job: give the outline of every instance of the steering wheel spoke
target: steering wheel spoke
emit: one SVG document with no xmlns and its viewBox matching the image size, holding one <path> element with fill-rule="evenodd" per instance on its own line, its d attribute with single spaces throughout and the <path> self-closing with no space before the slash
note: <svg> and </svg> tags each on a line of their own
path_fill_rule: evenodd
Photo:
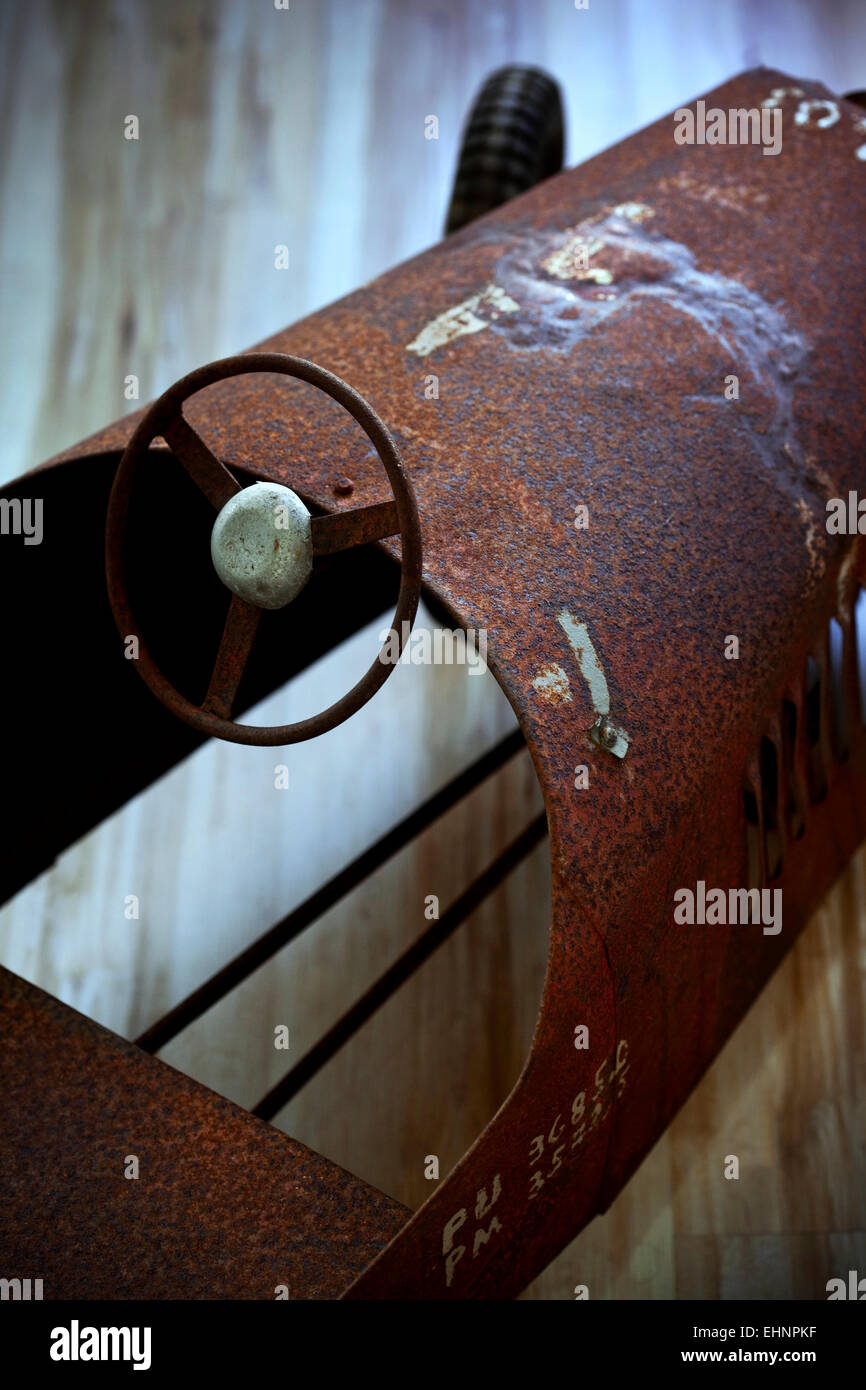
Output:
<svg viewBox="0 0 866 1390">
<path fill-rule="evenodd" d="M 201 490 L 216 509 L 220 508 L 242 488 L 229 471 L 216 457 L 179 412 L 176 417 L 162 431 L 163 436 L 197 487 Z"/>
<path fill-rule="evenodd" d="M 337 513 L 311 518 L 312 547 L 314 556 L 331 554 L 391 536 L 400 533 L 400 524 L 396 501 L 391 501 Z"/>
<path fill-rule="evenodd" d="M 204 702 L 201 707 L 204 712 L 213 714 L 222 719 L 231 719 L 238 688 L 247 666 L 248 660 L 263 610 L 233 594 L 229 608 L 215 663 Z"/>
<path fill-rule="evenodd" d="M 169 710 L 200 733 L 247 745 L 272 747 L 302 742 L 333 729 L 361 708 L 395 670 L 395 655 L 388 640 L 362 678 L 328 708 L 292 724 L 257 728 L 237 722 L 231 717 L 263 611 L 285 609 L 303 589 L 314 569 L 314 559 L 399 534 L 401 538 L 400 590 L 392 623 L 401 651 L 417 612 L 421 581 L 421 533 L 413 489 L 392 436 L 370 405 L 347 383 L 313 362 L 285 354 L 255 351 L 205 365 L 173 384 L 139 420 L 119 463 L 109 500 L 106 531 L 106 574 L 109 597 L 117 629 L 124 641 L 132 634 L 141 637 L 140 658 L 134 663 L 135 671 Z M 243 488 L 182 415 L 185 400 L 222 380 L 249 373 L 265 373 L 293 377 L 308 383 L 339 403 L 365 431 L 387 474 L 395 500 L 314 518 L 298 494 L 281 482 L 258 480 Z M 146 469 L 151 442 L 161 435 L 194 482 L 217 511 L 211 534 L 211 559 L 218 576 L 232 595 L 205 699 L 198 706 L 171 685 L 156 664 L 135 620 L 127 585 L 127 525 L 136 473 Z"/>
</svg>

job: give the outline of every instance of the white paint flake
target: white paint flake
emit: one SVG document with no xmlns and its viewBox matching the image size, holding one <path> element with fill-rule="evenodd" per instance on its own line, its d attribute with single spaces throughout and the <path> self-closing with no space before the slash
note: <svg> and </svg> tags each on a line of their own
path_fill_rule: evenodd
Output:
<svg viewBox="0 0 866 1390">
<path fill-rule="evenodd" d="M 533 682 L 533 687 L 543 699 L 552 704 L 572 701 L 572 697 L 568 675 L 558 663 L 551 663 L 544 666 Z"/>
<path fill-rule="evenodd" d="M 565 633 L 573 650 L 581 673 L 589 689 L 594 708 L 598 714 L 607 715 L 610 710 L 610 698 L 605 674 L 585 624 L 576 620 L 570 612 L 564 611 L 557 616 L 559 624 Z"/>
<path fill-rule="evenodd" d="M 439 315 L 428 323 L 407 347 L 408 351 L 415 352 L 420 357 L 427 356 L 436 349 L 462 336 L 478 333 L 487 327 L 502 314 L 517 312 L 520 307 L 501 287 L 491 284 L 482 291 Z"/>
<path fill-rule="evenodd" d="M 653 209 L 647 205 L 629 201 L 612 208 L 614 214 L 635 222 L 642 223 L 655 215 Z"/>
</svg>

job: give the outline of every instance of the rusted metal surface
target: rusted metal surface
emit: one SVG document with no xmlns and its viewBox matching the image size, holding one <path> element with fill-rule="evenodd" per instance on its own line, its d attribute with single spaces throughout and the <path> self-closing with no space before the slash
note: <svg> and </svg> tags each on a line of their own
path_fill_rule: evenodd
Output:
<svg viewBox="0 0 866 1390">
<path fill-rule="evenodd" d="M 864 575 L 859 537 L 827 534 L 825 502 L 866 488 L 862 274 L 866 205 L 856 108 L 840 107 L 837 121 L 794 120 L 801 98 L 827 99 L 821 86 L 759 69 L 707 95 L 707 106 L 752 109 L 779 100 L 785 117 L 783 153 L 765 158 L 759 146 L 676 146 L 671 117 L 520 198 L 437 247 L 272 339 L 267 350 L 305 355 L 349 380 L 394 430 L 419 500 L 428 592 L 465 625 L 487 630 L 487 661 L 512 703 L 531 749 L 549 816 L 554 894 L 548 974 L 531 1056 L 515 1089 L 473 1147 L 349 1291 L 349 1297 L 474 1298 L 513 1296 L 617 1193 L 715 1056 L 865 832 L 864 738 L 855 682 L 855 600 Z M 368 448 L 331 404 L 303 390 L 259 377 L 221 382 L 188 410 L 220 462 L 290 486 L 325 510 L 338 509 L 337 470 L 352 479 L 354 505 L 377 505 L 383 483 Z M 682 925 L 674 919 L 674 893 L 701 883 L 726 890 L 749 886 L 746 780 L 756 811 L 759 870 L 767 878 L 770 839 L 780 850 L 783 927 Z M 832 616 L 842 627 L 844 709 L 834 717 L 826 633 Z M 136 417 L 114 425 L 64 457 L 126 447 Z M 628 733 L 627 757 L 615 757 L 589 735 L 601 717 Z M 568 635 L 585 631 L 610 709 L 600 708 L 599 683 Z M 810 742 L 807 668 L 818 672 L 818 737 Z M 773 787 L 759 758 L 763 739 L 777 750 Z M 839 718 L 847 724 L 847 758 L 838 758 Z M 795 843 L 791 805 L 799 805 L 805 830 Z M 725 659 L 727 635 L 738 637 L 739 658 Z M 729 376 L 738 377 L 739 399 L 724 398 Z M 588 1049 L 574 1046 L 578 1026 L 588 1028 Z M 588 507 L 588 527 L 574 528 L 578 507 Z"/>
<path fill-rule="evenodd" d="M 0 1133 L 0 1242 L 4 1273 L 43 1278 L 45 1299 L 275 1299 L 282 1284 L 291 1298 L 334 1298 L 406 1221 L 407 1210 L 343 1170 L 5 970 L 0 970 L 0 1065 L 4 1113 Z M 138 1160 L 138 1178 L 130 1177 L 132 1155 Z"/>
<path fill-rule="evenodd" d="M 315 737 L 337 726 L 363 706 L 389 677 L 411 629 L 419 600 L 422 558 L 419 520 L 414 493 L 396 445 L 380 418 L 351 386 L 317 364 L 285 354 L 263 352 L 230 357 L 201 367 L 174 384 L 144 413 L 126 445 L 109 498 L 106 531 L 106 567 L 109 597 L 121 641 L 137 640 L 134 668 L 155 695 L 178 717 L 202 733 L 249 745 L 285 745 Z M 395 495 L 393 503 L 369 506 L 332 517 L 319 517 L 313 535 L 313 553 L 323 556 L 401 532 L 401 583 L 393 624 L 396 651 L 384 659 L 381 653 L 353 689 L 323 712 L 292 725 L 268 727 L 243 726 L 230 719 L 238 689 L 244 675 L 260 617 L 260 609 L 234 595 L 229 605 L 224 631 L 204 702 L 198 707 L 174 688 L 159 668 L 133 614 L 126 578 L 127 528 L 137 474 L 143 472 L 151 444 L 159 435 L 169 444 L 191 478 L 216 509 L 223 507 L 242 487 L 181 413 L 184 404 L 201 391 L 252 373 L 297 378 L 318 388 L 338 403 L 362 426 L 382 463 Z"/>
</svg>

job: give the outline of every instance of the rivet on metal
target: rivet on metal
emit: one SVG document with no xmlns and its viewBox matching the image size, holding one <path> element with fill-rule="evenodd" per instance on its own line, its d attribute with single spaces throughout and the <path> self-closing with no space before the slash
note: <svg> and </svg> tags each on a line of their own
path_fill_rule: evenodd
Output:
<svg viewBox="0 0 866 1390">
<path fill-rule="evenodd" d="M 610 752 L 620 759 L 624 758 L 629 748 L 629 735 L 607 715 L 600 715 L 588 731 L 591 738 L 597 745 Z"/>
</svg>

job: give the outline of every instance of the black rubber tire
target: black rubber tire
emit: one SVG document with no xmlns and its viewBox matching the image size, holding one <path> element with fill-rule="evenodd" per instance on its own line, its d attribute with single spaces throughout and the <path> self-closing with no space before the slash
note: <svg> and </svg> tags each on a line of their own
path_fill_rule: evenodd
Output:
<svg viewBox="0 0 866 1390">
<path fill-rule="evenodd" d="M 463 137 L 453 191 L 446 220 L 446 234 L 451 233 L 561 170 L 563 161 L 563 108 L 559 87 L 545 72 L 529 66 L 509 65 L 494 72 L 484 83 L 470 113 Z"/>
</svg>

